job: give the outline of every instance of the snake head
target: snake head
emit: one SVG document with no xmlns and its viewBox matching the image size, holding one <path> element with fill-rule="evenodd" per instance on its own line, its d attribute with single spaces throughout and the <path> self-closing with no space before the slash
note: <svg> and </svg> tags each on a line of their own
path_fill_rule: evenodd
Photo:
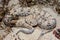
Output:
<svg viewBox="0 0 60 40">
<path fill-rule="evenodd" d="M 43 21 L 40 25 L 40 28 L 50 30 L 55 28 L 56 26 L 56 20 L 57 19 L 53 18 L 50 20 Z"/>
</svg>

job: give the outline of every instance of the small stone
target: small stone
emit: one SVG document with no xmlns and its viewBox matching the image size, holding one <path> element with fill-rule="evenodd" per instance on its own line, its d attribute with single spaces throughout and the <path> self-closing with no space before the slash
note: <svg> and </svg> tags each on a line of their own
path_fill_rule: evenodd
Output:
<svg viewBox="0 0 60 40">
<path fill-rule="evenodd" d="M 54 34 L 56 38 L 60 39 L 60 29 L 57 29 L 53 31 L 53 35 Z"/>
</svg>

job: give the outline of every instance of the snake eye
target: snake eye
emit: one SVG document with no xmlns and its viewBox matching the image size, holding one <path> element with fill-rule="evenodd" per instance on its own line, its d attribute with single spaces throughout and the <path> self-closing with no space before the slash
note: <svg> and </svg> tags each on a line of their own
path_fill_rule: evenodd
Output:
<svg viewBox="0 0 60 40">
<path fill-rule="evenodd" d="M 51 26 L 49 23 L 47 26 Z"/>
</svg>

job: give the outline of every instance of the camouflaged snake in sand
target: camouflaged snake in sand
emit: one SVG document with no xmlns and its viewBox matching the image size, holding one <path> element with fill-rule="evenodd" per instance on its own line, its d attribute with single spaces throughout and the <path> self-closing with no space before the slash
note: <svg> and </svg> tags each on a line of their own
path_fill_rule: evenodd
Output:
<svg viewBox="0 0 60 40">
<path fill-rule="evenodd" d="M 33 26 L 37 25 L 38 26 L 43 29 L 50 30 L 50 29 L 54 29 L 56 26 L 56 19 L 51 16 L 53 15 L 49 15 L 51 14 L 45 10 L 41 9 L 44 8 L 37 5 L 29 7 L 21 7 L 21 6 L 18 0 L 11 0 L 8 4 L 7 6 L 9 11 L 7 12 L 5 18 L 3 19 L 3 23 L 4 22 L 6 26 L 11 26 L 15 27 L 14 26 L 18 27 L 27 28 L 28 30 L 21 29 L 22 31 L 23 32 L 29 34 L 33 32 L 34 30 Z M 13 25 L 10 24 L 12 23 L 9 23 L 13 20 L 16 20 L 16 19 L 13 18 L 17 18 L 15 17 L 19 18 L 17 20 L 15 24 Z M 8 24 L 9 24 L 9 25 L 8 25 Z"/>
<path fill-rule="evenodd" d="M 51 14 L 50 16 L 50 12 L 47 12 L 50 10 L 47 11 L 42 8 L 45 8 L 45 7 L 42 6 L 37 4 L 36 6 L 35 3 L 32 7 L 30 4 L 29 8 L 27 5 L 26 8 L 24 4 L 23 6 L 25 7 L 22 7 L 22 6 L 18 0 L 10 0 L 8 4 L 8 2 L 4 5 L 6 9 L 6 12 L 4 18 L 2 20 L 6 26 L 7 27 L 21 27 L 23 29 L 19 29 L 19 30 L 12 33 L 11 32 L 12 37 L 20 32 L 27 33 L 25 34 L 30 34 L 34 32 L 35 28 L 34 30 L 34 26 L 36 26 L 36 25 L 42 29 L 45 29 L 42 31 L 46 30 L 50 30 L 55 28 L 56 26 L 56 20 Z M 6 37 L 6 38 L 9 37 L 11 35 L 9 33 Z M 14 37 L 13 39 L 15 40 Z M 3 8 L 2 10 L 4 10 Z M 42 34 L 44 34 L 43 32 Z M 18 38 L 16 39 L 18 40 Z M 7 1 L 8 0 L 6 0 L 6 1 Z M 23 1 L 23 3 L 24 3 L 24 2 Z M 46 8 L 47 9 L 47 6 Z M 51 8 L 50 7 L 50 9 L 51 9 Z M 8 10 L 7 11 L 7 9 L 8 9 Z M 1 10 L 1 12 L 2 12 L 2 11 Z M 54 12 L 54 11 L 53 10 L 53 12 Z M 13 34 L 13 35 L 12 36 L 12 34 Z M 9 35 L 9 36 L 8 36 L 8 35 Z"/>
<path fill-rule="evenodd" d="M 19 20 L 18 19 L 16 24 L 17 27 L 23 27 L 23 28 L 27 28 L 30 29 L 31 31 L 29 31 L 26 33 L 33 32 L 33 26 L 37 25 L 40 26 L 40 28 L 43 28 L 43 29 L 52 29 L 56 27 L 56 20 L 55 19 L 51 17 L 51 19 L 50 20 L 47 20 L 47 19 L 43 18 L 43 15 L 42 18 L 40 18 L 40 15 L 37 16 L 38 18 L 36 18 L 36 15 L 33 14 L 33 15 L 30 15 L 25 17 L 25 16 L 24 17 L 20 17 L 20 19 Z M 5 21 L 6 24 L 6 21 L 7 21 L 7 23 L 9 22 L 7 20 L 11 21 L 11 19 L 8 17 L 8 19 Z M 49 23 L 49 21 L 51 22 Z M 43 23 L 43 22 L 45 22 Z M 34 17 L 33 17 L 34 16 Z M 45 23 L 45 24 L 44 24 Z M 24 31 L 25 31 L 25 30 Z"/>
</svg>

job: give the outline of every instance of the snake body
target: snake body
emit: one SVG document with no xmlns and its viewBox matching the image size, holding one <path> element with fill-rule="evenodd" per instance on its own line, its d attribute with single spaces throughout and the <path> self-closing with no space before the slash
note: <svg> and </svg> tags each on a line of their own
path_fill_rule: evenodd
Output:
<svg viewBox="0 0 60 40">
<path fill-rule="evenodd" d="M 21 30 L 22 32 L 27 33 L 32 33 L 34 30 L 33 26 L 37 25 L 38 26 L 43 29 L 48 29 L 46 30 L 54 29 L 56 26 L 56 19 L 51 16 L 50 13 L 45 10 L 41 9 L 44 7 L 37 5 L 29 7 L 21 7 L 21 6 L 18 0 L 10 0 L 7 6 L 8 8 L 7 7 L 8 11 L 7 13 L 6 11 L 6 14 L 3 20 L 3 22 L 4 22 L 6 26 L 11 26 L 11 23 L 9 23 L 13 20 L 16 20 L 12 18 L 16 17 L 14 18 L 18 17 L 17 22 L 15 24 L 16 28 L 17 27 L 27 28 L 28 30 L 28 31 L 24 29 Z M 14 26 L 13 24 L 12 26 Z M 16 3 L 15 4 L 15 2 L 16 2 Z M 54 12 L 54 11 L 53 10 L 53 12 Z M 47 17 L 46 18 L 46 16 L 47 16 Z"/>
</svg>

